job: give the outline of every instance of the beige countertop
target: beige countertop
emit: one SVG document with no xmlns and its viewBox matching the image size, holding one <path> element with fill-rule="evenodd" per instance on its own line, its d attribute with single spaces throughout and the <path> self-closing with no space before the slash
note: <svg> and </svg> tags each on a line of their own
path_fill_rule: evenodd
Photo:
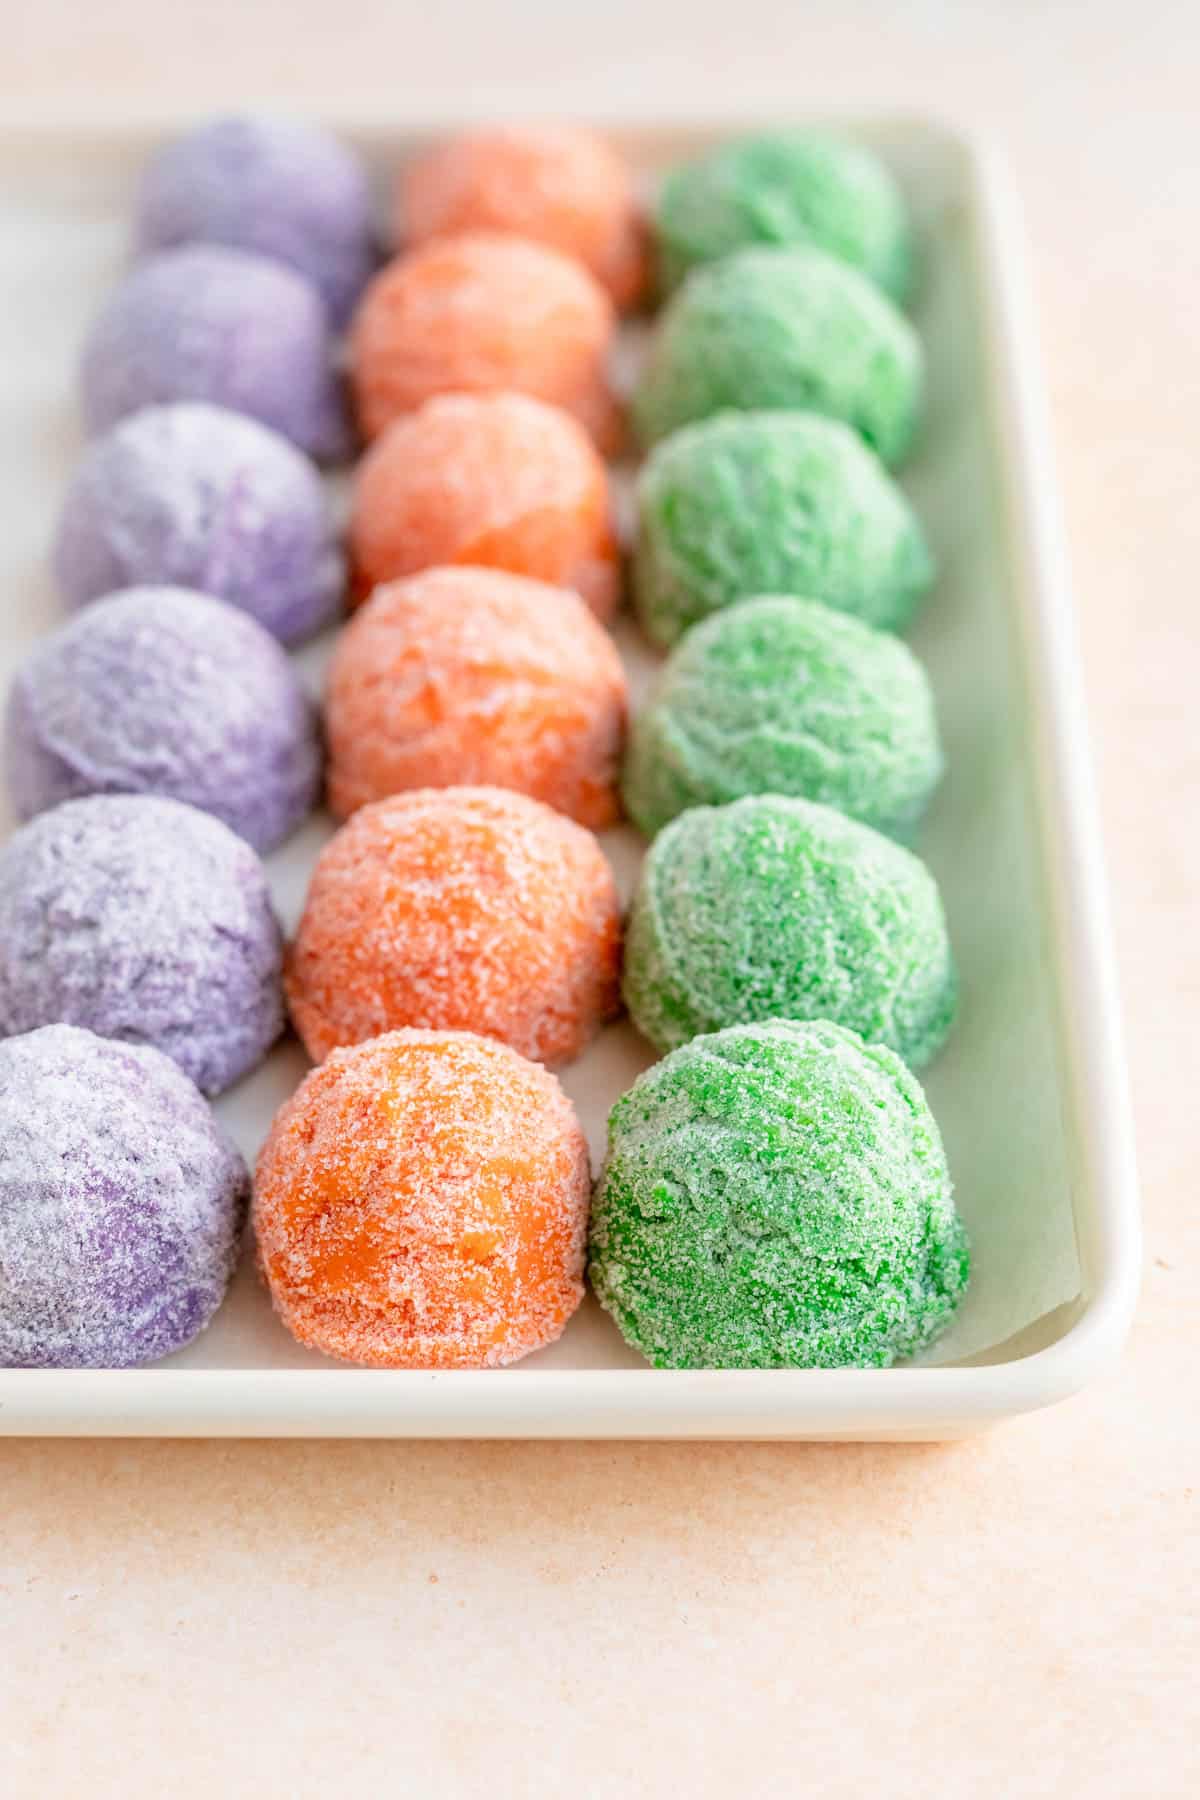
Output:
<svg viewBox="0 0 1200 1800">
<path fill-rule="evenodd" d="M 953 1447 L 6 1442 L 0 1445 L 1 1771 L 14 1800 L 109 1794 L 520 1796 L 794 1795 L 1179 1796 L 1196 1790 L 1196 1741 L 1200 1306 L 1200 1104 L 1200 737 L 1195 698 L 1200 662 L 1200 134 L 1195 97 L 1200 10 L 1188 4 L 992 4 L 665 0 L 419 6 L 216 0 L 190 7 L 139 0 L 0 0 L 0 105 L 49 113 L 265 98 L 426 118 L 475 112 L 773 117 L 866 104 L 937 113 L 988 132 L 1008 153 L 1027 212 L 1097 753 L 1139 1128 L 1147 1243 L 1144 1301 L 1120 1372 L 1074 1402 Z"/>
</svg>

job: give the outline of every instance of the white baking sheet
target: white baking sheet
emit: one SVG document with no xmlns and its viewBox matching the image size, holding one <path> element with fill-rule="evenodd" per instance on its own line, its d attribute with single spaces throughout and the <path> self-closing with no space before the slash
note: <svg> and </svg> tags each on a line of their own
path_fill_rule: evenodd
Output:
<svg viewBox="0 0 1200 1800">
<path fill-rule="evenodd" d="M 866 127 L 907 185 L 923 242 L 923 280 L 914 316 L 928 351 L 930 382 L 927 427 L 904 479 L 936 548 L 941 578 L 910 639 L 934 679 L 949 771 L 916 844 L 941 881 L 962 978 L 961 1018 L 947 1048 L 926 1077 L 973 1247 L 973 1281 L 958 1319 L 928 1360 L 954 1364 L 1002 1362 L 1056 1341 L 1082 1308 L 1077 1201 L 1047 872 L 1038 831 L 1037 731 L 1018 618 L 1019 567 L 1005 498 L 1007 478 L 989 401 L 989 338 L 970 157 L 954 139 L 919 126 Z M 60 616 L 45 564 L 57 506 L 79 445 L 73 390 L 74 357 L 85 326 L 125 263 L 131 184 L 153 133 L 116 131 L 0 135 L 0 296 L 8 354 L 0 396 L 5 528 L 0 537 L 0 675 L 5 682 L 31 640 Z M 200 1403 L 190 1382 L 189 1413 L 220 1430 L 226 1400 L 252 1430 L 303 1428 L 261 1413 L 229 1384 L 276 1370 L 335 1369 L 347 1383 L 365 1378 L 295 1344 L 275 1319 L 247 1252 L 231 1295 L 211 1328 L 159 1371 L 227 1371 Z M 571 1372 L 558 1411 L 586 1404 L 587 1371 L 646 1369 L 590 1297 L 557 1345 L 486 1380 L 505 1384 L 544 1371 Z M 610 1028 L 563 1078 L 583 1117 L 598 1167 L 609 1105 L 653 1057 L 625 1021 Z M 219 1102 L 217 1110 L 252 1159 L 275 1109 L 307 1067 L 297 1044 L 286 1042 L 257 1074 Z M 268 865 L 285 924 L 294 923 L 314 856 L 331 828 L 316 818 Z M 618 133 L 649 183 L 663 162 L 700 149 L 720 132 Z M 627 616 L 617 628 L 636 702 L 658 663 Z M 641 854 L 637 835 L 623 828 L 603 840 L 627 895 Z M 404 134 L 368 130 L 361 138 L 383 178 L 404 152 Z M 391 1430 L 418 1429 L 407 1411 L 405 1376 L 394 1376 Z M 305 676 L 317 689 L 329 642 L 315 642 L 298 655 Z M 556 1405 L 539 1398 L 540 1429 L 555 1429 Z M 151 1409 L 163 1430 L 179 1429 L 165 1400 Z M 108 1379 L 139 1382 L 144 1370 Z"/>
</svg>

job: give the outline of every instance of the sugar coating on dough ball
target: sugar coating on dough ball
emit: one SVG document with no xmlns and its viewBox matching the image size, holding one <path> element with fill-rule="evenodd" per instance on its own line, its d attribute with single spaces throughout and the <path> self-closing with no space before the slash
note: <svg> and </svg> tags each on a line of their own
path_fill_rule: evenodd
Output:
<svg viewBox="0 0 1200 1800">
<path fill-rule="evenodd" d="M 623 996 L 638 1028 L 662 1051 L 729 1025 L 773 1019 L 827 1019 L 894 1050 L 915 1068 L 930 1060 L 949 1033 L 956 1009 L 957 981 L 939 890 L 926 865 L 896 842 L 826 807 L 789 796 L 749 797 L 718 808 L 697 807 L 679 816 L 656 837 L 643 867 L 628 926 L 623 975 Z"/>
<path fill-rule="evenodd" d="M 902 630 L 932 583 L 935 567 L 923 530 L 908 500 L 877 459 L 848 428 L 814 414 L 727 412 L 678 432 L 655 449 L 638 477 L 633 593 L 642 625 L 656 642 L 669 645 L 692 623 L 731 603 L 756 595 L 793 595 L 818 601 L 883 629 Z"/>
<path fill-rule="evenodd" d="M 601 135 L 576 127 L 547 124 L 488 128 L 463 133 L 413 159 L 401 170 L 397 193 L 397 231 L 401 241 L 416 243 L 474 229 L 509 232 L 546 245 L 583 263 L 622 311 L 637 303 L 647 286 L 647 232 L 628 169 Z"/>
<path fill-rule="evenodd" d="M 388 427 L 364 457 L 356 476 L 349 533 L 357 591 L 365 595 L 378 583 L 437 565 L 466 563 L 494 567 L 577 590 L 603 621 L 616 610 L 620 585 L 619 557 L 607 471 L 588 435 L 568 413 L 522 394 L 439 395 Z"/>
<path fill-rule="evenodd" d="M 68 799 L 94 793 L 149 793 L 186 802 L 220 818 L 261 852 L 277 845 L 299 825 L 316 804 L 322 772 L 316 712 L 279 643 L 245 613 L 216 599 L 183 588 L 141 587 L 124 590 L 86 608 L 35 646 L 12 683 L 5 722 L 5 760 L 9 791 L 17 816 L 24 821 Z"/>
<path fill-rule="evenodd" d="M 898 303 L 904 300 L 911 284 L 914 252 L 906 202 L 894 177 L 882 159 L 864 147 L 821 131 L 765 132 L 720 146 L 709 154 L 671 170 L 662 183 L 653 219 L 660 285 L 669 292 L 697 265 L 716 261 L 752 244 L 811 245 L 858 269 Z"/>
<path fill-rule="evenodd" d="M 552 1075 L 498 1043 L 465 1033 L 401 1030 L 331 1054 L 279 1111 L 258 1162 L 253 1213 L 260 1261 L 281 1320 L 301 1342 L 338 1358 L 379 1367 L 455 1368 L 505 1365 L 555 1340 L 580 1303 L 590 1178 L 586 1143 L 570 1102 Z"/>
<path fill-rule="evenodd" d="M 104 1037 L 155 1047 L 173 1059 L 206 1094 L 219 1093 L 258 1064 L 283 1030 L 282 939 L 261 862 L 249 845 L 215 817 L 173 800 L 139 795 L 95 795 L 59 805 L 23 826 L 0 850 L 0 1035 L 8 1037 L 58 1022 L 84 1027 Z"/>
<path fill-rule="evenodd" d="M 141 251 L 154 251 L 194 242 L 216 244 L 273 257 L 308 279 L 320 291 L 336 324 L 346 321 L 377 260 L 366 170 L 351 149 L 332 134 L 308 122 L 264 113 L 216 117 L 175 138 L 156 153 L 144 172 L 136 204 L 134 236 Z"/>
<path fill-rule="evenodd" d="M 345 586 L 344 563 L 324 486 L 314 465 L 284 437 L 249 417 L 202 403 L 183 402 L 136 412 L 89 445 L 68 487 L 55 542 L 54 565 L 58 586 L 69 606 L 79 606 L 127 586 L 166 584 L 193 588 L 239 606 L 285 644 L 299 641 L 335 617 Z"/>
<path fill-rule="evenodd" d="M 211 245 L 194 244 L 158 253 L 136 266 L 118 286 L 94 322 L 84 344 L 80 374 L 84 419 L 90 435 L 97 435 L 142 408 L 180 401 L 203 401 L 249 415 L 322 461 L 345 456 L 353 446 L 340 381 L 335 373 L 328 315 L 320 296 L 309 282 L 281 263 L 248 252 Z"/>
<path fill-rule="evenodd" d="M 615 323 L 612 304 L 598 283 L 578 263 L 543 245 L 497 232 L 473 232 L 433 240 L 393 260 L 370 284 L 353 321 L 350 339 L 351 372 L 360 426 L 369 439 L 438 393 L 518 391 L 561 407 L 578 418 L 603 450 L 615 444 L 619 427 L 606 367 Z"/>
<path fill-rule="evenodd" d="M 316 865 L 302 918 L 287 960 L 285 986 L 291 1016 L 314 1061 L 337 1048 L 401 1027 L 471 1031 L 499 1039 L 533 1060 L 560 1065 L 579 1054 L 596 1030 L 617 1009 L 620 921 L 613 876 L 592 834 L 525 795 L 493 788 L 417 790 L 360 809 L 327 845 Z"/>
<path fill-rule="evenodd" d="M 616 779 L 627 708 L 625 676 L 614 643 L 575 593 L 487 568 L 437 568 L 378 589 L 340 637 L 330 670 L 325 717 L 330 760 L 328 790 L 331 809 L 343 818 L 363 805 L 412 788 L 493 785 L 526 793 L 594 830 L 613 824 L 619 812 Z"/>
<path fill-rule="evenodd" d="M 640 440 L 649 445 L 685 425 L 724 410 L 810 410 L 852 426 L 887 465 L 901 462 L 913 441 L 922 407 L 924 367 L 921 343 L 909 322 L 867 278 L 824 252 L 807 248 L 752 248 L 694 271 L 661 315 L 634 398 L 633 416 Z"/>
<path fill-rule="evenodd" d="M 692 628 L 674 649 L 650 698 L 635 716 L 621 784 L 628 812 L 648 836 L 693 805 L 717 805 L 753 794 L 780 793 L 818 801 L 891 835 L 903 838 L 921 817 L 942 771 L 943 761 L 930 683 L 921 664 L 898 638 L 818 603 L 786 596 L 744 599 Z"/>
<path fill-rule="evenodd" d="M 60 1023 L 0 1043 L 0 1366 L 124 1368 L 156 1360 L 182 1347 L 206 1326 L 224 1297 L 235 1264 L 251 1184 L 241 1156 L 220 1131 L 199 1092 L 172 1060 L 154 1048 L 114 1042 Z"/>
<path fill-rule="evenodd" d="M 608 1156 L 592 1207 L 588 1271 L 593 1288 L 627 1340 L 659 1368 L 883 1368 L 922 1349 L 948 1325 L 966 1290 L 970 1259 L 939 1133 L 918 1082 L 893 1053 L 827 1021 L 800 1023 L 775 1020 L 696 1038 L 641 1075 L 610 1114 Z"/>
</svg>

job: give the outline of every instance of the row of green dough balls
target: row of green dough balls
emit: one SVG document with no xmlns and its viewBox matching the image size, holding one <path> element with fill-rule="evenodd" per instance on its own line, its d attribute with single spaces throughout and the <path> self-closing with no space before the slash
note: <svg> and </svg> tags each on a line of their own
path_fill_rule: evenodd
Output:
<svg viewBox="0 0 1200 1800">
<path fill-rule="evenodd" d="M 913 828 L 942 770 L 930 687 L 921 667 L 897 637 L 933 577 L 932 560 L 915 517 L 881 465 L 904 454 L 919 411 L 922 357 L 908 325 L 868 284 L 903 300 L 913 264 L 906 214 L 890 175 L 869 154 L 812 134 L 780 134 L 732 146 L 667 178 L 656 218 L 661 273 L 668 289 L 693 272 L 665 318 L 634 410 L 641 435 L 657 447 L 641 476 L 635 580 L 638 609 L 650 637 L 674 649 L 650 703 L 636 720 L 624 775 L 626 806 L 653 843 L 630 914 L 623 984 L 634 1021 L 665 1055 L 615 1106 L 590 1230 L 589 1278 L 626 1338 L 659 1367 L 882 1367 L 925 1346 L 949 1321 L 968 1283 L 968 1251 L 936 1125 L 913 1074 L 941 1045 L 954 1015 L 957 982 L 938 890 L 925 865 L 888 837 Z"/>
</svg>

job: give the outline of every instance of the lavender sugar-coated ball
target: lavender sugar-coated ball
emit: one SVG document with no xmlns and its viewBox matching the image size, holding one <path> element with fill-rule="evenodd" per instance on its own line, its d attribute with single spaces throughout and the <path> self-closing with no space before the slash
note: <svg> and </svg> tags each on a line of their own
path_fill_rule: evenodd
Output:
<svg viewBox="0 0 1200 1800">
<path fill-rule="evenodd" d="M 314 465 L 280 434 L 246 416 L 203 403 L 183 403 L 146 409 L 124 420 L 88 448 L 68 489 L 54 549 L 55 578 L 67 603 L 76 607 L 130 585 L 183 585 L 226 600 L 248 612 L 285 644 L 297 642 L 334 618 L 344 590 L 344 565 L 324 487 Z"/>
<path fill-rule="evenodd" d="M 177 587 L 130 588 L 89 606 L 36 646 L 12 684 L 5 723 L 5 754 L 9 789 L 16 814 L 24 821 L 71 798 L 97 793 L 151 794 L 181 800 L 215 815 L 261 852 L 279 843 L 306 817 L 316 802 L 322 773 L 316 712 L 280 645 L 250 617 L 221 601 Z"/>
<path fill-rule="evenodd" d="M 273 257 L 307 277 L 321 292 L 336 323 L 344 323 L 374 267 L 376 256 L 368 182 L 362 164 L 350 149 L 326 131 L 298 120 L 264 115 L 235 115 L 212 119 L 168 144 L 151 161 L 143 179 L 136 212 L 136 240 L 142 251 L 192 242 L 221 244 Z"/>
<path fill-rule="evenodd" d="M 236 1261 L 250 1182 L 242 1157 L 220 1131 L 199 1091 L 170 1059 L 155 1049 L 115 1043 L 70 1025 L 52 1025 L 0 1043 L 0 1365 L 23 1367 L 126 1367 L 155 1360 L 182 1347 L 208 1323 L 223 1299 Z"/>
<path fill-rule="evenodd" d="M 144 407 L 184 400 L 204 401 L 250 415 L 321 460 L 347 455 L 352 444 L 341 384 L 335 372 L 328 312 L 313 285 L 281 263 L 248 252 L 197 243 L 161 253 L 136 266 L 116 290 L 92 326 L 84 346 L 81 367 L 82 406 L 89 434 L 95 435 Z"/>
<path fill-rule="evenodd" d="M 203 1092 L 216 1095 L 260 1062 L 283 1028 L 282 937 L 262 867 L 253 849 L 218 819 L 173 800 L 141 795 L 94 795 L 58 806 L 22 827 L 0 852 L 0 1035 L 5 1038 L 59 1022 L 85 1027 L 103 1037 L 152 1046 L 172 1057 Z"/>
</svg>

